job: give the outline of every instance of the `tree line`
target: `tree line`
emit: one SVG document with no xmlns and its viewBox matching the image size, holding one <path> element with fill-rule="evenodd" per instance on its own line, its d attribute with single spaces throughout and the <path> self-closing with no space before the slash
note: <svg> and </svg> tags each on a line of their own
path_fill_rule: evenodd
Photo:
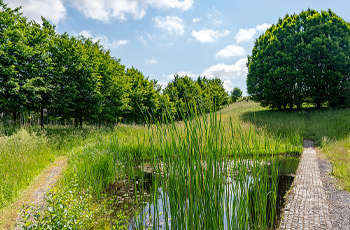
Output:
<svg viewBox="0 0 350 230">
<path fill-rule="evenodd" d="M 76 125 L 82 126 L 83 122 L 90 124 L 107 124 L 121 122 L 131 122 L 142 123 L 167 114 L 176 119 L 180 119 L 181 107 L 191 102 L 200 111 L 208 111 L 214 102 L 216 110 L 228 102 L 228 96 L 223 87 L 223 83 L 219 78 L 209 79 L 202 77 L 194 80 L 187 76 L 181 76 L 175 75 L 174 79 L 163 91 L 157 82 L 143 75 L 141 71 L 133 67 L 127 68 L 98 42 L 94 42 L 88 38 L 71 36 L 66 33 L 58 34 L 53 26 L 44 17 L 41 24 L 29 20 L 21 14 L 20 8 L 11 9 L 0 0 L 0 112 L 3 122 L 19 123 L 19 117 L 22 117 L 23 122 L 31 122 L 35 116 L 42 126 L 48 120 L 70 121 L 74 119 Z"/>
</svg>

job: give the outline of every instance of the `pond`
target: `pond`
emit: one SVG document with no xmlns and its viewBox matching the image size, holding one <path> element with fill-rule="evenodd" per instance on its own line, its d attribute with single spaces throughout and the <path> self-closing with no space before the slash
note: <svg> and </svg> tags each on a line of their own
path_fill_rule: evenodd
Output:
<svg viewBox="0 0 350 230">
<path fill-rule="evenodd" d="M 138 210 L 138 215 L 130 220 L 129 230 L 138 229 L 191 229 L 204 226 L 190 224 L 195 219 L 202 219 L 204 223 L 208 218 L 215 222 L 219 222 L 215 225 L 223 229 L 257 229 L 256 219 L 260 220 L 258 226 L 273 225 L 269 229 L 277 227 L 280 220 L 281 213 L 284 203 L 284 196 L 291 186 L 299 161 L 299 157 L 287 156 L 280 156 L 267 161 L 263 160 L 253 164 L 258 165 L 267 176 L 259 178 L 253 173 L 254 169 L 245 172 L 246 176 L 232 174 L 227 174 L 224 180 L 224 186 L 214 187 L 212 194 L 208 194 L 208 191 L 199 191 L 196 195 L 180 188 L 178 192 L 176 187 L 169 186 L 163 172 L 162 179 L 148 166 L 138 167 L 139 172 L 135 174 L 134 180 L 137 185 L 137 190 L 143 190 L 143 195 L 137 198 L 143 200 L 139 203 Z M 206 211 L 200 211 L 207 203 L 210 208 L 216 209 L 216 212 Z M 237 163 L 235 159 L 226 162 L 226 169 Z M 260 196 L 269 196 L 275 188 L 274 199 L 261 198 Z M 248 167 L 253 163 L 251 159 L 245 159 L 244 165 Z M 273 174 L 277 172 L 278 177 L 275 180 Z M 214 200 L 218 200 L 216 204 L 212 206 Z M 179 195 L 182 190 L 185 194 Z M 182 187 L 188 187 L 184 183 Z M 261 187 L 261 182 L 263 185 L 263 190 Z M 213 201 L 208 201 L 209 197 Z M 265 217 L 261 217 L 262 212 Z M 256 211 L 257 207 L 261 210 Z"/>
</svg>

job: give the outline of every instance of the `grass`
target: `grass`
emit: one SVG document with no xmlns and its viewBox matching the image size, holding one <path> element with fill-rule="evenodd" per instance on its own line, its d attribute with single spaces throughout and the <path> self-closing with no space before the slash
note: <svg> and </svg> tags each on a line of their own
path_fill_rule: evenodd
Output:
<svg viewBox="0 0 350 230">
<path fill-rule="evenodd" d="M 339 140 L 330 142 L 326 144 L 324 144 L 323 150 L 327 157 L 332 163 L 333 165 L 333 169 L 332 174 L 340 180 L 340 183 L 338 183 L 339 188 L 350 192 L 350 136 L 346 137 Z"/>
<path fill-rule="evenodd" d="M 87 203 L 92 207 L 99 207 L 103 200 L 115 200 L 108 207 L 111 212 L 90 212 L 90 217 L 101 222 L 93 223 L 88 219 L 80 219 L 79 226 L 94 228 L 113 217 L 119 223 L 118 211 L 120 202 L 130 210 L 138 211 L 136 217 L 137 228 L 141 229 L 146 226 L 145 218 L 158 228 L 162 220 L 179 229 L 204 229 L 232 227 L 237 228 L 266 228 L 277 225 L 276 199 L 278 168 L 274 162 L 270 168 L 261 166 L 271 161 L 277 153 L 300 153 L 301 140 L 295 137 L 281 139 L 249 124 L 238 122 L 239 111 L 236 116 L 227 116 L 212 113 L 207 116 L 198 116 L 194 112 L 190 118 L 178 123 L 169 120 L 149 127 L 135 126 L 120 126 L 109 132 L 94 132 L 93 138 L 79 148 L 75 148 L 69 155 L 69 165 L 60 184 L 59 191 L 66 191 L 66 188 L 79 188 L 79 203 Z M 38 224 L 46 225 L 45 220 L 50 219 L 51 212 L 47 208 Z M 144 212 L 145 202 L 153 207 L 152 213 Z M 63 209 L 56 208 L 57 213 L 68 213 Z M 89 199 L 89 194 L 93 194 L 94 200 Z M 58 198 L 66 194 L 58 192 Z M 144 172 L 147 167 L 151 174 Z M 57 224 L 63 221 L 50 221 Z M 203 223 L 202 216 L 207 217 Z M 77 205 L 76 209 L 84 209 Z M 129 216 L 126 211 L 123 216 Z"/>
<path fill-rule="evenodd" d="M 24 129 L 17 130 L 17 132 L 10 136 L 1 136 L 0 139 L 0 210 L 12 202 L 20 193 L 23 189 L 27 187 L 36 176 L 38 176 L 47 165 L 55 159 L 55 152 L 50 148 L 48 139 L 44 136 L 39 136 Z"/>
<path fill-rule="evenodd" d="M 291 135 L 300 135 L 304 138 L 313 140 L 317 145 L 322 147 L 324 144 L 328 144 L 329 142 L 324 142 L 325 139 L 332 141 L 339 140 L 346 137 L 350 132 L 350 109 L 326 109 L 320 110 L 312 109 L 308 109 L 297 111 L 274 111 L 261 109 L 259 110 L 251 111 L 242 113 L 241 116 L 242 120 L 253 123 L 256 127 L 265 128 L 270 133 L 278 136 L 287 137 Z"/>
<path fill-rule="evenodd" d="M 286 137 L 299 135 L 304 138 L 313 140 L 317 146 L 324 152 L 333 165 L 333 174 L 339 181 L 338 186 L 350 192 L 350 153 L 349 155 L 350 147 L 350 109 L 324 109 L 318 110 L 313 108 L 297 111 L 273 111 L 259 108 L 258 106 L 254 107 L 253 103 L 249 103 L 253 107 L 251 111 L 244 112 L 240 115 L 242 120 L 252 123 L 256 127 L 263 128 L 272 135 L 277 136 Z"/>
<path fill-rule="evenodd" d="M 88 210 L 89 218 L 79 218 L 79 225 L 94 229 L 109 226 L 113 220 L 112 227 L 122 229 L 127 227 L 125 220 L 130 218 L 132 212 L 137 211 L 135 218 L 139 230 L 150 224 L 156 229 L 163 223 L 164 228 L 191 229 L 232 228 L 245 229 L 252 228 L 267 229 L 276 226 L 276 196 L 279 168 L 274 159 L 278 155 L 293 155 L 301 153 L 303 137 L 313 139 L 325 152 L 334 165 L 334 175 L 342 180 L 343 188 L 349 189 L 349 170 L 348 166 L 350 143 L 349 133 L 350 129 L 349 117 L 350 110 L 318 110 L 310 109 L 289 112 L 269 111 L 252 102 L 242 102 L 233 104 L 217 113 L 212 113 L 202 117 L 192 112 L 192 117 L 177 123 L 165 118 L 164 122 L 147 127 L 121 125 L 112 129 L 89 127 L 82 130 L 60 127 L 48 127 L 44 132 L 31 128 L 26 131 L 32 138 L 45 141 L 45 146 L 54 152 L 53 156 L 65 154 L 69 157 L 69 165 L 58 187 L 48 202 L 57 199 L 62 203 L 72 199 L 77 201 L 75 206 L 55 206 L 57 213 L 67 213 L 66 221 L 78 210 Z M 46 209 L 38 223 L 49 224 L 40 221 L 47 220 L 53 213 Z M 19 134 L 12 130 L 13 136 L 4 137 L 5 143 Z M 74 196 L 70 197 L 66 193 L 75 189 Z M 15 146 L 7 151 L 13 155 Z M 94 207 L 95 211 L 85 208 L 85 206 Z"/>
<path fill-rule="evenodd" d="M 53 171 L 58 168 L 64 168 L 67 164 L 67 157 L 63 156 L 59 156 L 61 157 L 57 157 L 54 163 L 49 165 L 23 192 L 21 192 L 20 196 L 16 198 L 14 202 L 1 210 L 0 213 L 0 229 L 10 229 L 17 223 L 18 219 L 18 212 L 22 209 L 24 204 L 28 204 L 33 198 L 33 192 L 41 189 L 45 189 L 47 185 L 48 178 L 51 178 L 48 180 L 54 180 L 60 176 L 60 175 L 51 176 Z"/>
<path fill-rule="evenodd" d="M 95 139 L 102 140 L 104 136 L 108 136 L 108 133 L 114 133 L 113 129 L 107 128 L 88 127 L 83 129 L 77 129 L 69 127 L 50 126 L 43 129 L 36 127 L 23 127 L 19 129 L 11 127 L 1 130 L 2 134 L 0 137 L 0 210 L 12 203 L 30 184 L 50 163 L 54 162 L 55 158 L 59 156 L 72 154 L 78 152 L 90 143 L 96 142 Z M 121 131 L 128 135 L 129 128 L 121 127 Z"/>
</svg>

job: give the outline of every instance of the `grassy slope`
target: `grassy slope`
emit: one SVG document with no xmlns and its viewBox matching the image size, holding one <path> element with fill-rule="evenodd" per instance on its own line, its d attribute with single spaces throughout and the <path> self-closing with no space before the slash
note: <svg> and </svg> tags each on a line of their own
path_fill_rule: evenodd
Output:
<svg viewBox="0 0 350 230">
<path fill-rule="evenodd" d="M 257 105 L 250 102 L 243 106 L 246 107 L 252 105 L 251 111 L 244 112 L 240 114 L 240 118 L 245 121 L 253 123 L 256 127 L 265 127 L 268 131 L 274 135 L 287 136 L 300 134 L 306 139 L 310 139 L 314 140 L 317 146 L 321 148 L 333 165 L 333 175 L 339 179 L 339 187 L 350 192 L 350 113 L 350 109 L 327 109 L 317 110 L 312 108 L 299 111 L 274 111 L 263 109 Z"/>
</svg>

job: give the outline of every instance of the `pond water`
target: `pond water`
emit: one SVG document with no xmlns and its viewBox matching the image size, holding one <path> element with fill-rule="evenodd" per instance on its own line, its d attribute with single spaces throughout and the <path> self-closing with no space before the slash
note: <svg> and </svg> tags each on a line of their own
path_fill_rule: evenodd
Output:
<svg viewBox="0 0 350 230">
<path fill-rule="evenodd" d="M 146 229 L 171 229 L 172 218 L 169 206 L 169 198 L 167 192 L 162 190 L 162 188 L 157 188 L 158 193 L 158 197 L 153 199 L 152 203 L 146 203 L 139 211 L 140 215 L 135 218 L 132 218 L 129 225 L 129 230 L 136 229 L 137 225 L 142 225 Z M 262 162 L 262 167 L 270 168 L 272 164 L 278 164 L 278 182 L 276 202 L 276 208 L 278 223 L 281 213 L 284 203 L 284 198 L 286 193 L 289 189 L 293 181 L 295 173 L 297 169 L 299 161 L 299 157 L 284 156 L 276 157 L 272 163 L 266 163 Z M 236 199 L 242 199 L 236 197 L 232 191 L 239 184 L 233 179 L 231 177 L 228 184 L 225 188 L 224 199 L 228 201 L 222 208 L 225 214 L 223 215 L 224 229 L 228 229 L 228 219 L 231 220 L 239 217 L 237 213 L 228 214 L 227 209 L 228 206 L 232 206 L 236 202 L 240 201 Z M 154 176 L 150 170 L 143 170 L 143 179 L 144 183 L 143 186 L 148 193 L 150 193 L 154 180 Z M 241 190 L 244 192 L 249 193 L 249 187 L 253 187 L 254 182 L 255 181 L 248 176 L 246 185 L 247 187 Z M 254 211 L 251 207 L 247 207 L 247 215 L 254 215 Z M 153 226 L 154 218 L 157 218 L 156 226 Z M 248 225 L 247 229 L 252 229 Z M 269 213 L 268 209 L 265 213 Z M 154 215 L 157 211 L 158 215 Z"/>
</svg>

